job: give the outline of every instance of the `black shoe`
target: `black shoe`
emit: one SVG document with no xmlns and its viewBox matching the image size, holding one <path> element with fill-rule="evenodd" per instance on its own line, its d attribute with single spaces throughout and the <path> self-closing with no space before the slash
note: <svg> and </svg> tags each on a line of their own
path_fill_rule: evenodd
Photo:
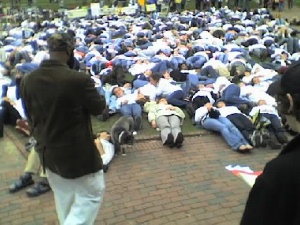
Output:
<svg viewBox="0 0 300 225">
<path fill-rule="evenodd" d="M 166 140 L 163 144 L 164 145 L 170 146 L 174 145 L 174 138 L 172 134 L 170 133 L 169 133 Z"/>
<path fill-rule="evenodd" d="M 181 148 L 182 146 L 183 140 L 184 142 L 184 137 L 182 133 L 183 132 L 179 132 L 175 141 L 175 145 L 177 148 Z"/>
<path fill-rule="evenodd" d="M 32 174 L 26 173 L 24 174 L 13 184 L 9 187 L 9 191 L 10 193 L 14 193 L 29 186 L 33 184 L 34 182 L 31 175 Z"/>
<path fill-rule="evenodd" d="M 36 197 L 41 195 L 51 190 L 50 185 L 47 183 L 43 182 L 39 182 L 37 183 L 32 187 L 28 189 L 27 189 L 26 193 L 28 197 Z"/>
<path fill-rule="evenodd" d="M 284 144 L 288 143 L 288 138 L 283 134 L 281 135 L 280 135 L 277 137 L 278 141 L 280 144 Z"/>
<path fill-rule="evenodd" d="M 267 142 L 267 143 L 270 148 L 273 149 L 281 149 L 282 146 L 280 146 L 282 145 L 274 141 L 270 140 Z"/>
<path fill-rule="evenodd" d="M 142 117 L 140 116 L 135 116 L 134 119 L 134 127 L 136 131 L 141 130 L 142 126 Z"/>
<path fill-rule="evenodd" d="M 186 106 L 186 111 L 190 118 L 193 118 L 194 114 L 195 116 L 195 111 L 191 103 L 188 103 Z"/>
<path fill-rule="evenodd" d="M 102 113 L 102 114 L 97 116 L 98 119 L 104 122 L 105 121 L 107 121 L 109 117 L 109 109 L 105 108 Z"/>
</svg>

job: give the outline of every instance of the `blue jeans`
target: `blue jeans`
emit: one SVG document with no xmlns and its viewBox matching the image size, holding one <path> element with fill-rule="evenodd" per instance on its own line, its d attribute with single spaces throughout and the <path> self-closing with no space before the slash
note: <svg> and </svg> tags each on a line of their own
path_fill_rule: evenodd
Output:
<svg viewBox="0 0 300 225">
<path fill-rule="evenodd" d="M 239 86 L 235 84 L 231 84 L 223 91 L 222 96 L 221 98 L 225 101 L 228 106 L 235 106 L 239 107 L 242 104 L 248 104 L 249 102 L 249 100 L 241 98 L 240 95 L 240 91 L 241 91 Z"/>
<path fill-rule="evenodd" d="M 225 64 L 228 63 L 228 54 L 224 53 L 220 53 L 218 56 L 218 60 L 219 60 L 223 63 Z"/>
<path fill-rule="evenodd" d="M 134 104 L 125 104 L 121 106 L 120 111 L 121 115 L 124 116 L 130 116 L 134 117 L 137 116 L 141 116 L 142 114 L 142 110 L 140 105 L 136 103 L 132 103 Z"/>
<path fill-rule="evenodd" d="M 262 116 L 268 119 L 271 123 L 268 127 L 268 129 L 270 133 L 274 133 L 278 140 L 282 139 L 286 139 L 285 134 L 285 130 L 282 125 L 280 120 L 276 115 L 267 113 L 261 113 L 261 117 Z"/>
<path fill-rule="evenodd" d="M 144 86 L 150 82 L 147 80 L 146 80 L 137 79 L 133 81 L 133 86 L 136 90 L 137 89 Z"/>
<path fill-rule="evenodd" d="M 162 73 L 166 72 L 167 70 L 171 68 L 171 63 L 167 60 L 162 60 L 162 61 L 158 63 L 154 66 L 151 69 L 151 70 L 154 74 L 155 72 Z"/>
<path fill-rule="evenodd" d="M 241 145 L 245 145 L 249 144 L 245 139 L 238 129 L 230 122 L 230 120 L 224 117 L 219 117 L 218 119 L 210 118 L 206 118 L 203 123 L 202 125 L 205 129 L 218 132 L 221 133 L 222 136 L 230 147 L 234 150 L 238 150 L 238 149 Z"/>
<path fill-rule="evenodd" d="M 199 55 L 195 55 L 195 56 L 188 57 L 186 61 L 186 64 L 190 67 L 194 67 L 194 64 L 197 63 L 200 68 L 207 62 L 207 59 L 203 56 Z"/>
<path fill-rule="evenodd" d="M 181 90 L 177 90 L 172 93 L 166 98 L 168 103 L 174 106 L 179 106 L 177 107 L 184 108 L 186 106 L 187 102 L 183 100 L 185 96 L 184 97 L 184 92 Z"/>
</svg>

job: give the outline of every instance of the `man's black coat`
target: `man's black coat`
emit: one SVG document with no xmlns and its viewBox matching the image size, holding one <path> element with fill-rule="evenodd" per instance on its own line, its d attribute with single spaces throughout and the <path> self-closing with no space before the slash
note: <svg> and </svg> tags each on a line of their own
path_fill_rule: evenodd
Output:
<svg viewBox="0 0 300 225">
<path fill-rule="evenodd" d="M 90 173 L 94 173 L 102 169 L 102 161 L 98 151 L 94 143 L 90 115 L 99 115 L 105 107 L 105 98 L 99 95 L 94 86 L 93 82 L 89 76 L 71 69 L 65 64 L 56 60 L 46 60 L 41 63 L 39 68 L 24 77 L 21 82 L 21 95 L 24 100 L 28 116 L 29 121 L 33 131 L 33 135 L 37 141 L 36 150 L 39 154 L 42 165 L 53 172 L 65 178 L 75 178 L 83 176 Z"/>
</svg>

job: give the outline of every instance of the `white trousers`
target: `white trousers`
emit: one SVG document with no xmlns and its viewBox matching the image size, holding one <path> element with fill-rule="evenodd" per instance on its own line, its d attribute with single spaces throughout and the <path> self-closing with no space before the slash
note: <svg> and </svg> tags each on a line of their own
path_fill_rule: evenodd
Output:
<svg viewBox="0 0 300 225">
<path fill-rule="evenodd" d="M 93 225 L 98 213 L 103 199 L 105 188 L 105 182 L 104 177 L 103 170 L 101 170 L 96 173 L 90 174 L 74 179 L 66 179 L 52 172 L 48 169 L 46 169 L 47 174 L 49 183 L 53 191 L 54 195 L 57 214 L 60 225 Z"/>
</svg>

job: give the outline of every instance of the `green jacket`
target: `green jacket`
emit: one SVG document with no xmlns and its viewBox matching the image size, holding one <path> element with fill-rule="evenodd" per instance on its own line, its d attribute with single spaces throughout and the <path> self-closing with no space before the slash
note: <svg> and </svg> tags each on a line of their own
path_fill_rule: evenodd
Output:
<svg viewBox="0 0 300 225">
<path fill-rule="evenodd" d="M 183 111 L 178 107 L 173 106 L 174 108 L 174 110 L 167 109 L 168 106 L 171 106 L 169 105 L 155 104 L 151 103 L 153 104 L 148 104 L 148 110 L 149 108 L 148 116 L 148 120 L 150 123 L 154 120 L 156 121 L 158 117 L 163 116 L 173 115 L 177 115 L 180 119 L 181 117 L 181 123 L 182 123 L 185 117 L 185 115 Z"/>
</svg>

